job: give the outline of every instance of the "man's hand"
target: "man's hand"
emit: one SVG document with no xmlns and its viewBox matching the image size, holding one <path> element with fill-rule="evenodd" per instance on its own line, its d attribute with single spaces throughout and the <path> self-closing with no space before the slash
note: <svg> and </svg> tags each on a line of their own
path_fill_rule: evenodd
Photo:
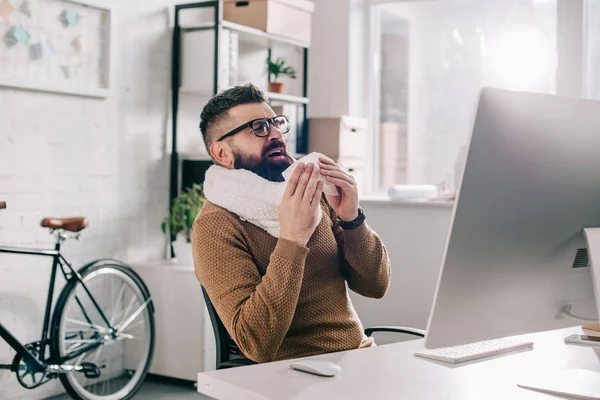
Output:
<svg viewBox="0 0 600 400">
<path fill-rule="evenodd" d="M 331 195 L 326 195 L 328 202 L 339 217 L 344 221 L 351 221 L 357 218 L 359 214 L 358 212 L 359 206 L 357 184 L 353 177 L 345 172 L 335 163 L 328 159 L 319 157 L 319 165 L 321 170 L 321 174 L 325 177 L 327 181 L 335 185 L 338 189 L 339 196 Z"/>
<path fill-rule="evenodd" d="M 280 208 L 280 237 L 294 242 L 305 247 L 319 223 L 318 214 L 323 187 L 323 183 L 319 181 L 319 174 L 318 169 L 311 164 L 306 166 L 301 162 L 296 168 L 289 180 Z"/>
</svg>

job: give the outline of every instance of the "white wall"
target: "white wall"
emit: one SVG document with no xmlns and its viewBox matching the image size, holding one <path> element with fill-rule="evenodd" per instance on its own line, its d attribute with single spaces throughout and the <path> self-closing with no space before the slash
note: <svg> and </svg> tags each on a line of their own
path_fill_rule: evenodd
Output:
<svg viewBox="0 0 600 400">
<path fill-rule="evenodd" d="M 348 62 L 349 46 L 348 41 L 349 9 L 348 0 L 315 0 L 315 11 L 312 21 L 312 41 L 309 56 L 309 84 L 308 88 L 310 103 L 308 109 L 308 117 L 327 117 L 347 114 L 349 98 L 348 77 Z"/>
<path fill-rule="evenodd" d="M 369 112 L 368 105 L 369 100 L 367 60 L 369 38 L 368 7 L 365 0 L 315 0 L 315 10 L 312 23 L 312 40 L 309 56 L 309 94 L 310 102 L 308 110 L 309 117 L 333 117 L 344 115 L 367 117 Z"/>
<path fill-rule="evenodd" d="M 366 201 L 361 201 L 361 205 L 365 212 L 369 226 L 379 235 L 387 248 L 392 266 L 392 279 L 389 289 L 383 299 L 368 299 L 351 292 L 352 302 L 365 327 L 380 325 L 407 326 L 425 329 L 431 306 L 445 245 L 452 212 L 451 204 L 416 204 L 385 201 Z M 377 342 L 398 341 L 398 335 L 384 335 Z"/>
<path fill-rule="evenodd" d="M 113 49 L 116 59 L 115 92 L 111 99 L 101 100 L 0 88 L 0 200 L 6 200 L 9 208 L 0 212 L 0 243 L 4 245 L 52 246 L 51 237 L 38 224 L 43 216 L 86 215 L 89 219 L 90 225 L 80 242 L 65 244 L 65 256 L 77 266 L 99 257 L 113 257 L 128 262 L 159 258 L 165 253 L 165 241 L 160 230 L 160 222 L 167 214 L 169 176 L 168 159 L 165 155 L 165 122 L 167 117 L 170 74 L 171 33 L 169 29 L 167 7 L 178 2 L 169 0 L 106 0 L 102 2 L 115 7 L 116 38 Z M 25 342 L 39 340 L 50 267 L 48 260 L 35 258 L 18 259 L 0 255 L 0 321 L 20 339 Z M 52 384 L 33 391 L 22 390 L 11 372 L 0 371 L 0 399 L 39 398 L 61 390 L 60 385 Z M 15 353 L 0 339 L 0 363 L 10 363 Z"/>
<path fill-rule="evenodd" d="M 347 84 L 349 88 L 349 92 L 348 111 L 349 115 L 367 118 L 370 117 L 370 94 L 369 77 L 371 72 L 370 67 L 372 63 L 369 49 L 371 36 L 370 29 L 370 6 L 368 2 L 364 0 L 350 0 L 348 35 L 349 45 L 349 59 L 347 64 L 348 72 L 348 79 Z"/>
</svg>

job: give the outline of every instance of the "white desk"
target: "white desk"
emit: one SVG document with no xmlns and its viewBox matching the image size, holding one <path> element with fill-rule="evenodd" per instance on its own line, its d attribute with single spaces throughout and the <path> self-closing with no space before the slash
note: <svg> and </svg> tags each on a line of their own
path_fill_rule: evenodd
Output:
<svg viewBox="0 0 600 400">
<path fill-rule="evenodd" d="M 423 347 L 423 339 L 314 357 L 335 362 L 343 369 L 341 375 L 333 378 L 324 378 L 296 371 L 289 368 L 290 361 L 285 361 L 198 374 L 198 391 L 219 400 L 281 400 L 358 399 L 362 400 L 395 399 L 475 400 L 490 399 L 546 399 L 560 398 L 520 388 L 516 384 L 527 372 L 545 368 L 549 369 L 580 368 L 600 372 L 600 349 L 564 344 L 564 337 L 574 333 L 581 333 L 581 327 L 521 336 L 534 341 L 534 349 L 492 357 L 454 366 L 416 357 L 412 354 Z"/>
</svg>

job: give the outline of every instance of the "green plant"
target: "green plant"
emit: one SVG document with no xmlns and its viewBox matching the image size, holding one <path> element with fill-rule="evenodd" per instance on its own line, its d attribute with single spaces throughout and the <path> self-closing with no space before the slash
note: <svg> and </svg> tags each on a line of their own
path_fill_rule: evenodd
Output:
<svg viewBox="0 0 600 400">
<path fill-rule="evenodd" d="M 171 235 L 175 238 L 179 233 L 183 233 L 188 243 L 191 243 L 191 232 L 195 218 L 202 207 L 206 199 L 204 195 L 202 185 L 197 184 L 193 184 L 193 186 L 185 191 L 179 194 L 173 201 L 170 212 L 170 217 L 162 223 L 162 231 L 166 234 L 168 229 Z"/>
<path fill-rule="evenodd" d="M 269 58 L 265 61 L 267 61 L 267 70 L 268 74 L 269 82 L 277 82 L 278 76 L 288 76 L 292 79 L 296 79 L 296 72 L 292 66 L 286 65 L 284 59 L 278 58 L 274 61 Z"/>
</svg>

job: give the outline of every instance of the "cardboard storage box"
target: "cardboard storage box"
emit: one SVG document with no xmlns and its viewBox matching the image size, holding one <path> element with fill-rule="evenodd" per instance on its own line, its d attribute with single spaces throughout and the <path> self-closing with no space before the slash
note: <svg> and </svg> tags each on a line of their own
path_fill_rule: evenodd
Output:
<svg viewBox="0 0 600 400">
<path fill-rule="evenodd" d="M 223 16 L 224 20 L 255 28 L 268 33 L 293 39 L 309 45 L 311 40 L 311 21 L 314 10 L 314 3 L 310 1 L 302 0 L 225 0 L 224 5 Z"/>
<path fill-rule="evenodd" d="M 345 116 L 340 117 L 326 118 L 311 118 L 309 122 L 309 153 L 315 151 L 322 153 L 334 159 L 342 158 L 361 159 L 365 159 L 366 153 L 368 119 Z"/>
</svg>

